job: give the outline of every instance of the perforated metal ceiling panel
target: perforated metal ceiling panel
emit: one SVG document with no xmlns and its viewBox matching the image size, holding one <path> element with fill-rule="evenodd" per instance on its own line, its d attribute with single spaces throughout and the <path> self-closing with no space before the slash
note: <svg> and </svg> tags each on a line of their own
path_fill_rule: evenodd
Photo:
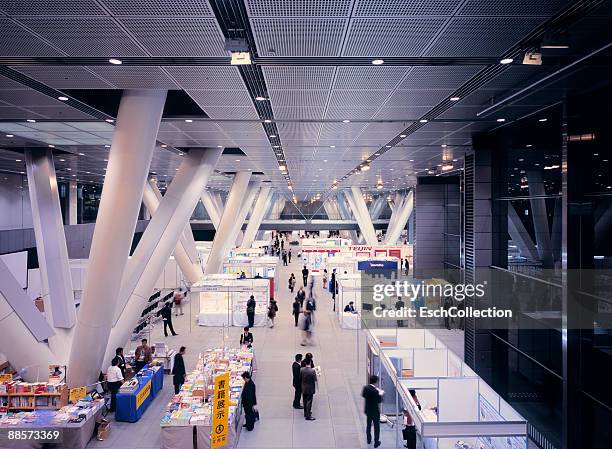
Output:
<svg viewBox="0 0 612 449">
<path fill-rule="evenodd" d="M 201 67 L 179 66 L 174 66 L 170 67 L 164 67 L 165 71 L 171 75 L 181 88 L 186 89 L 224 89 L 228 90 L 237 89 L 245 89 L 244 84 L 236 67 Z"/>
<path fill-rule="evenodd" d="M 144 89 L 178 89 L 178 87 L 160 67 L 139 67 L 121 66 L 119 67 L 92 67 L 91 71 L 115 87 L 119 89 L 139 88 Z"/>
<path fill-rule="evenodd" d="M 429 67 L 414 67 L 407 75 L 404 81 L 400 84 L 399 89 L 432 89 L 441 88 L 456 89 L 484 68 L 484 66 L 431 66 Z"/>
<path fill-rule="evenodd" d="M 308 90 L 329 89 L 333 81 L 334 73 L 336 69 L 333 67 L 319 67 L 315 66 L 311 67 L 283 67 L 272 66 L 268 67 L 262 67 L 266 83 L 269 90 L 278 89 L 304 89 Z"/>
<path fill-rule="evenodd" d="M 325 106 L 327 98 L 327 90 L 274 90 L 270 89 L 269 95 L 273 108 L 279 107 L 281 108 L 286 107 L 309 108 L 311 107 L 320 108 Z"/>
<path fill-rule="evenodd" d="M 147 18 L 130 19 L 122 17 L 121 21 L 127 29 L 147 50 L 152 56 L 227 56 L 228 52 L 224 51 L 224 43 L 223 36 L 215 19 L 211 18 L 161 18 L 157 19 Z"/>
<path fill-rule="evenodd" d="M 497 0 L 493 1 L 487 0 L 467 0 L 466 4 L 459 10 L 459 15 L 480 16 L 551 16 L 564 6 L 572 1 L 570 0 Z"/>
<path fill-rule="evenodd" d="M 545 18 L 522 17 L 524 18 L 504 17 L 471 18 L 459 17 L 453 19 L 450 23 L 438 37 L 435 44 L 427 51 L 427 55 L 434 56 L 501 56 L 505 50 L 517 42 L 525 35 L 542 22 Z"/>
<path fill-rule="evenodd" d="M 0 8 L 5 14 L 13 16 L 86 16 L 105 15 L 105 13 L 96 2 L 95 0 L 59 0 L 55 1 L 39 0 L 2 0 L 0 3 Z"/>
<path fill-rule="evenodd" d="M 109 17 L 66 17 L 59 20 L 50 20 L 46 17 L 27 17 L 20 20 L 23 24 L 70 56 L 102 56 L 107 57 L 130 56 L 140 56 L 145 54 L 126 32 L 122 29 Z"/>
<path fill-rule="evenodd" d="M 392 91 L 380 90 L 334 90 L 331 94 L 329 105 L 329 109 L 338 109 L 347 106 L 354 108 L 363 108 L 374 109 L 380 107 L 387 99 Z"/>
<path fill-rule="evenodd" d="M 71 66 L 14 66 L 12 68 L 42 83 L 58 89 L 72 89 L 76 88 L 85 89 L 109 89 L 115 87 L 94 74 L 89 70 L 83 67 Z"/>
<path fill-rule="evenodd" d="M 405 18 L 399 19 L 393 18 L 377 19 L 353 19 L 350 25 L 343 54 L 345 56 L 419 56 L 427 45 L 437 33 L 439 28 L 443 25 L 446 19 L 442 18 Z"/>
<path fill-rule="evenodd" d="M 338 67 L 334 88 L 339 89 L 393 89 L 399 83 L 410 69 L 405 67 L 379 66 L 373 66 L 369 67 Z"/>
<path fill-rule="evenodd" d="M 208 1 L 202 0 L 153 0 L 141 1 L 119 0 L 102 0 L 101 2 L 113 15 L 120 16 L 148 16 L 171 17 L 213 17 Z"/>
<path fill-rule="evenodd" d="M 354 15 L 358 17 L 371 17 L 382 16 L 386 17 L 397 16 L 431 16 L 440 15 L 444 16 L 452 14 L 453 12 L 461 2 L 461 0 L 435 0 L 431 1 L 409 0 L 396 0 L 392 1 L 376 0 L 356 0 L 355 10 Z"/>
<path fill-rule="evenodd" d="M 210 107 L 227 107 L 252 108 L 252 102 L 250 97 L 245 89 L 241 90 L 188 90 L 187 92 L 192 99 L 201 107 L 205 110 Z"/>
<path fill-rule="evenodd" d="M 53 47 L 6 17 L 0 17 L 0 34 L 2 38 L 0 41 L 0 56 L 55 56 L 63 54 L 59 50 Z"/>
<path fill-rule="evenodd" d="M 436 105 L 445 98 L 452 94 L 453 90 L 447 89 L 422 89 L 420 90 L 399 90 L 394 93 L 385 104 L 385 107 L 425 106 L 429 106 L 432 107 Z"/>
<path fill-rule="evenodd" d="M 313 16 L 320 17 L 349 16 L 351 5 L 351 0 L 294 0 L 290 1 L 282 0 L 246 0 L 247 11 L 250 17 L 304 17 Z"/>
<path fill-rule="evenodd" d="M 254 30 L 257 47 L 261 56 L 339 56 L 342 39 L 347 20 L 343 19 L 318 18 L 314 19 L 268 19 L 252 18 L 251 22 Z"/>
</svg>

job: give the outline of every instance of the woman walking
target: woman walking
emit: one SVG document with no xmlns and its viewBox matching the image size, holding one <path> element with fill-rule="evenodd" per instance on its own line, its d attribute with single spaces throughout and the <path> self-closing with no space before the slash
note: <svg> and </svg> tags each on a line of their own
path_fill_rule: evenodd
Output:
<svg viewBox="0 0 612 449">
<path fill-rule="evenodd" d="M 296 283 L 296 279 L 293 273 L 292 273 L 288 281 L 288 286 L 291 293 L 295 292 L 294 291 L 294 288 Z"/>
<path fill-rule="evenodd" d="M 274 321 L 276 314 L 278 311 L 278 307 L 277 302 L 273 299 L 271 299 L 268 308 L 268 313 L 269 327 L 272 328 L 274 327 Z"/>
</svg>

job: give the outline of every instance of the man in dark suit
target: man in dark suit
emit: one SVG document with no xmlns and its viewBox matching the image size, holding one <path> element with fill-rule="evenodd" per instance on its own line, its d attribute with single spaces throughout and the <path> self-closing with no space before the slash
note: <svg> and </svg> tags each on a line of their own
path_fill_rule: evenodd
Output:
<svg viewBox="0 0 612 449">
<path fill-rule="evenodd" d="M 245 382 L 242 393 L 241 398 L 242 405 L 245 413 L 245 420 L 246 422 L 243 426 L 248 432 L 253 430 L 256 417 L 256 407 L 257 403 L 256 396 L 256 388 L 249 372 L 245 371 L 241 376 Z"/>
<path fill-rule="evenodd" d="M 306 265 L 305 264 L 302 270 L 303 282 L 304 287 L 306 287 L 309 273 L 309 271 Z"/>
<path fill-rule="evenodd" d="M 317 376 L 315 371 L 304 359 L 301 363 L 300 377 L 301 381 L 301 388 L 303 400 L 304 414 L 305 419 L 311 421 L 316 420 L 312 415 L 312 406 L 314 395 L 316 390 Z"/>
<path fill-rule="evenodd" d="M 120 347 L 116 349 L 116 354 L 114 358 L 115 359 L 117 360 L 117 365 L 121 371 L 124 378 L 125 378 L 126 372 L 126 364 L 125 359 L 123 353 L 123 349 L 124 348 Z"/>
<path fill-rule="evenodd" d="M 367 420 L 366 431 L 367 443 L 371 444 L 372 439 L 371 434 L 372 423 L 374 427 L 374 447 L 376 448 L 380 446 L 380 404 L 382 400 L 383 391 L 379 389 L 376 385 L 378 382 L 378 376 L 372 375 L 369 380 L 370 384 L 363 387 L 362 396 L 365 400 L 365 412 Z"/>
<path fill-rule="evenodd" d="M 293 376 L 292 384 L 295 390 L 293 404 L 294 409 L 304 409 L 300 404 L 301 394 L 302 396 L 301 385 L 301 381 L 300 374 L 301 368 L 302 354 L 295 354 L 295 360 L 292 365 L 292 378 Z"/>
<path fill-rule="evenodd" d="M 174 389 L 175 389 L 175 394 L 178 394 L 183 383 L 185 382 L 186 372 L 183 356 L 185 354 L 186 348 L 183 346 L 181 346 L 179 352 L 175 355 L 173 369 L 172 369 Z"/>
</svg>

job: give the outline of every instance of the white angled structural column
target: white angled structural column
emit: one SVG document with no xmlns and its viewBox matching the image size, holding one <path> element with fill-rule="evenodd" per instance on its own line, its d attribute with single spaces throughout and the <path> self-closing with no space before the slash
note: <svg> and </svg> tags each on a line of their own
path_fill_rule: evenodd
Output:
<svg viewBox="0 0 612 449">
<path fill-rule="evenodd" d="M 206 190 L 202 192 L 201 199 L 202 203 L 216 230 L 218 229 L 221 219 L 222 212 L 219 211 L 218 203 L 216 199 L 210 191 Z"/>
<path fill-rule="evenodd" d="M 67 219 L 69 225 L 74 225 L 78 224 L 78 185 L 76 181 L 70 181 L 68 191 L 68 221 Z"/>
<path fill-rule="evenodd" d="M 365 240 L 367 245 L 377 245 L 377 239 L 376 234 L 361 190 L 358 186 L 352 186 L 350 192 L 345 192 L 350 205 L 357 220 L 362 234 Z"/>
<path fill-rule="evenodd" d="M 249 181 L 251 176 L 251 172 L 236 172 L 232 185 L 225 204 L 224 211 L 214 237 L 213 244 L 206 263 L 204 275 L 220 273 L 223 264 L 224 258 L 229 248 L 233 243 L 232 236 L 236 221 L 240 214 L 243 202 L 249 186 Z"/>
<path fill-rule="evenodd" d="M 203 276 L 202 270 L 197 262 L 192 262 L 187 250 L 188 245 L 190 244 L 185 236 L 186 232 L 191 232 L 189 223 L 184 230 L 179 242 L 176 245 L 174 252 L 175 259 L 180 269 L 188 283 L 191 284 L 198 282 Z M 152 216 L 154 216 L 163 198 L 156 185 L 152 179 L 145 184 L 143 197 L 143 201 Z"/>
<path fill-rule="evenodd" d="M 258 180 L 252 180 L 249 184 L 248 190 L 242 205 L 238 218 L 235 223 L 235 227 L 231 230 L 234 235 L 230 240 L 232 243 L 227 250 L 228 251 L 234 246 L 240 246 L 242 239 L 242 233 L 241 229 L 255 200 L 260 187 L 261 182 Z"/>
<path fill-rule="evenodd" d="M 532 261 L 539 261 L 539 254 L 529 234 L 518 215 L 512 202 L 508 202 L 508 233 L 513 241 L 517 245 L 522 256 Z"/>
<path fill-rule="evenodd" d="M 270 186 L 263 186 L 261 189 L 244 234 L 241 246 L 246 248 L 250 248 L 254 240 L 263 219 L 264 215 L 267 210 L 272 198 Z"/>
<path fill-rule="evenodd" d="M 347 193 L 343 191 L 338 194 L 336 203 L 338 208 L 338 212 L 342 220 L 351 220 L 351 214 L 347 205 L 349 200 Z M 359 239 L 356 231 L 351 229 L 350 234 L 350 238 L 354 244 L 360 244 Z"/>
<path fill-rule="evenodd" d="M 544 269 L 552 268 L 554 264 L 553 254 L 549 228 L 548 219 L 545 196 L 546 194 L 542 177 L 541 172 L 536 170 L 527 172 L 527 177 L 529 188 L 531 210 L 538 252 Z"/>
<path fill-rule="evenodd" d="M 69 382 L 71 386 L 89 385 L 97 380 L 102 364 L 115 312 L 122 279 L 125 270 L 143 196 L 143 190 L 148 173 L 166 97 L 166 91 L 146 90 L 126 90 L 123 94 L 118 113 L 114 135 L 108 158 L 107 171 L 101 197 L 85 280 L 84 288 L 69 360 L 70 371 Z"/>
<path fill-rule="evenodd" d="M 409 218 L 413 210 L 414 200 L 413 191 L 411 190 L 403 199 L 400 204 L 395 206 L 392 219 L 389 226 L 386 236 L 385 243 L 389 245 L 393 245 L 396 244 L 400 237 L 402 232 L 405 228 Z"/>
<path fill-rule="evenodd" d="M 222 153 L 221 149 L 192 148 L 183 159 L 178 171 L 141 238 L 139 244 L 130 260 L 120 295 L 121 301 L 127 300 L 112 330 L 106 350 L 106 361 L 110 362 L 116 347 L 124 345 L 128 340 L 158 280 L 172 252 L 176 247 L 184 230 L 184 223 L 188 221 L 210 176 Z"/>
</svg>

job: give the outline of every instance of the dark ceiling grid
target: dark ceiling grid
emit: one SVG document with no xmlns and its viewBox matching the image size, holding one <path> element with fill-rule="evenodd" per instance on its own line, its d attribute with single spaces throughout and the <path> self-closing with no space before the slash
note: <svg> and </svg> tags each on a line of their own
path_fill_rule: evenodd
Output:
<svg viewBox="0 0 612 449">
<path fill-rule="evenodd" d="M 262 69 L 258 64 L 237 66 L 251 98 L 252 103 L 262 121 L 262 125 L 279 166 L 285 166 L 284 177 L 288 186 L 292 189 L 292 183 L 278 128 L 276 124 L 274 114 L 269 99 L 268 91 Z M 257 57 L 258 53 L 245 6 L 243 0 L 210 0 L 211 7 L 225 38 L 241 38 L 247 41 L 252 57 Z M 257 96 L 266 99 L 262 101 L 256 100 Z"/>
<path fill-rule="evenodd" d="M 366 164 L 370 164 L 374 160 L 393 148 L 400 142 L 423 127 L 429 122 L 442 114 L 457 103 L 449 99 L 453 97 L 465 98 L 469 95 L 485 85 L 496 77 L 510 68 L 512 64 L 502 65 L 498 63 L 499 57 L 497 63 L 489 66 L 482 70 L 424 115 L 400 133 L 406 137 L 396 136 L 368 157 Z M 539 26 L 518 43 L 504 53 L 501 57 L 509 57 L 515 59 L 522 57 L 525 51 L 533 50 L 539 40 L 546 35 L 562 32 L 568 26 L 601 4 L 604 0 L 578 0 Z M 355 173 L 359 172 L 364 163 L 363 162 L 339 179 L 338 183 L 342 182 Z M 328 195 L 332 191 L 331 187 L 326 190 L 324 195 Z"/>
</svg>

